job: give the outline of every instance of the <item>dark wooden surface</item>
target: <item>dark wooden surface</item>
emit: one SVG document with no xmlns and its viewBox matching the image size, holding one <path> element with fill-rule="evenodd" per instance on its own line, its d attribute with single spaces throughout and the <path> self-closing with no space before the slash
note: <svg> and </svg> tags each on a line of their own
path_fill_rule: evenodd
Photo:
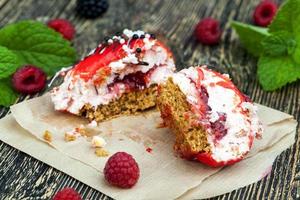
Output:
<svg viewBox="0 0 300 200">
<path fill-rule="evenodd" d="M 105 35 L 109 35 L 124 28 L 139 29 L 156 33 L 171 47 L 176 57 L 178 68 L 203 63 L 207 63 L 213 66 L 218 70 L 229 74 L 242 91 L 249 95 L 256 102 L 294 115 L 299 123 L 300 113 L 300 82 L 292 84 L 276 92 L 264 92 L 259 85 L 255 76 L 256 66 L 256 60 L 245 52 L 238 41 L 237 37 L 229 27 L 229 23 L 232 19 L 251 23 L 252 10 L 260 0 L 145 0 L 111 0 L 109 10 L 104 16 L 94 20 L 86 20 L 79 17 L 74 13 L 75 0 L 0 0 L 0 26 L 23 19 L 35 19 L 40 17 L 59 18 L 66 18 L 72 21 L 76 27 L 77 33 L 74 45 L 78 50 L 80 56 L 86 53 L 95 46 Z M 102 199 L 109 198 L 61 172 L 15 149 L 4 143 L 0 142 L 0 199 L 50 199 L 59 190 L 67 186 L 72 187 L 79 191 L 85 199 Z M 300 143 L 299 135 L 297 136 L 295 145 L 280 155 L 274 164 L 271 174 L 259 182 L 214 199 L 300 199 L 300 155 L 299 151 Z M 200 18 L 210 16 L 220 19 L 224 31 L 221 44 L 214 47 L 205 47 L 195 42 L 192 36 L 193 28 Z M 8 109 L 1 109 L 0 113 L 3 117 Z"/>
</svg>

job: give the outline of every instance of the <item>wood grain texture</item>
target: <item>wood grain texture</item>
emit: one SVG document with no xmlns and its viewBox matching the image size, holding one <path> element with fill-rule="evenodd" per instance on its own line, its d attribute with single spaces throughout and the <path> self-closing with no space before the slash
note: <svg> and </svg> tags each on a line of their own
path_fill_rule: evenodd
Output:
<svg viewBox="0 0 300 200">
<path fill-rule="evenodd" d="M 97 45 L 106 35 L 110 35 L 125 28 L 141 29 L 155 33 L 170 46 L 174 53 L 176 58 L 178 69 L 188 66 L 203 63 L 208 64 L 219 71 L 229 74 L 240 89 L 258 103 L 292 114 L 300 122 L 300 81 L 275 92 L 264 92 L 259 85 L 255 74 L 256 68 L 256 60 L 245 52 L 238 41 L 237 36 L 229 26 L 231 19 L 250 23 L 253 9 L 260 0 L 142 0 L 110 0 L 110 8 L 105 15 L 95 20 L 86 20 L 76 16 L 74 9 L 76 0 L 0 0 L 0 27 L 22 19 L 51 18 L 66 18 L 73 22 L 76 27 L 77 33 L 74 44 L 80 55 L 84 55 Z M 84 199 L 110 199 L 82 183 L 15 149 L 6 144 L 0 142 L 0 199 L 50 199 L 60 189 L 68 186 L 74 188 L 81 193 Z M 298 134 L 295 145 L 280 155 L 274 164 L 271 174 L 256 183 L 213 199 L 300 199 L 300 140 Z M 211 16 L 220 19 L 223 30 L 222 42 L 218 45 L 213 47 L 206 47 L 196 43 L 192 36 L 193 29 L 198 20 L 207 16 Z M 4 116 L 9 109 L 0 109 L 0 117 Z M 20 101 L 30 97 L 22 97 Z"/>
</svg>

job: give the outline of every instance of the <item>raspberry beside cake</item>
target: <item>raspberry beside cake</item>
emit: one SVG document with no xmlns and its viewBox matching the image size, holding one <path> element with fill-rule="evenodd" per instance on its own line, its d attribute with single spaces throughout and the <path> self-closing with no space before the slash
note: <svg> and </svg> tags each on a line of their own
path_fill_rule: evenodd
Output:
<svg viewBox="0 0 300 200">
<path fill-rule="evenodd" d="M 82 60 L 67 73 L 62 84 L 51 91 L 51 97 L 56 110 L 64 111 L 85 117 L 91 120 L 101 121 L 115 117 L 121 114 L 132 114 L 155 106 L 156 102 L 157 89 L 157 85 L 163 83 L 176 71 L 172 54 L 169 49 L 153 36 L 142 31 L 132 31 L 125 29 L 121 36 L 115 36 L 103 44 L 101 44 L 88 56 Z"/>
<path fill-rule="evenodd" d="M 236 88 L 227 75 L 223 75 L 209 69 L 205 66 L 199 67 L 192 67 L 182 70 L 168 79 L 166 83 L 161 85 L 158 90 L 157 105 L 161 112 L 162 117 L 166 126 L 170 127 L 176 133 L 176 140 L 174 148 L 181 156 L 187 159 L 196 160 L 208 165 L 215 167 L 223 166 L 232 164 L 242 159 L 249 151 L 255 136 L 260 136 L 262 129 L 256 113 L 256 108 L 249 98 L 244 95 Z"/>
</svg>

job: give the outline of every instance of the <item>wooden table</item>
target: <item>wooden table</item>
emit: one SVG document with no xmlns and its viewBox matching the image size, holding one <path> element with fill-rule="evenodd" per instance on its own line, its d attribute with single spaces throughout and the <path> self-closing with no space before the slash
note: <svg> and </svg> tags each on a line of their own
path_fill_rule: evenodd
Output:
<svg viewBox="0 0 300 200">
<path fill-rule="evenodd" d="M 76 16 L 74 9 L 76 0 L 0 0 L 0 26 L 23 19 L 35 19 L 40 17 L 59 18 L 68 18 L 76 26 L 77 34 L 74 44 L 81 56 L 96 46 L 106 35 L 110 35 L 125 28 L 138 29 L 153 32 L 163 38 L 173 51 L 176 58 L 178 69 L 188 66 L 203 63 L 207 63 L 224 73 L 228 73 L 241 90 L 248 95 L 256 102 L 294 115 L 299 123 L 300 115 L 300 82 L 289 85 L 275 92 L 264 92 L 258 83 L 255 73 L 256 69 L 256 59 L 250 56 L 241 46 L 236 35 L 229 26 L 229 22 L 234 19 L 240 21 L 251 22 L 253 9 L 260 0 L 184 0 L 146 0 L 142 1 L 128 0 L 111 0 L 108 12 L 102 17 L 92 20 L 87 20 Z M 74 188 L 81 193 L 84 199 L 104 199 L 109 198 L 61 172 L 15 149 L 4 143 L 0 142 L 0 199 L 49 199 L 60 189 L 68 186 Z M 293 147 L 282 153 L 277 159 L 273 166 L 272 173 L 259 182 L 214 199 L 293 199 L 300 198 L 300 140 L 297 135 L 296 143 Z M 207 16 L 211 16 L 220 19 L 224 31 L 221 44 L 214 47 L 205 47 L 196 43 L 192 35 L 194 25 L 202 18 Z M 6 114 L 7 109 L 1 109 L 1 118 Z"/>
</svg>

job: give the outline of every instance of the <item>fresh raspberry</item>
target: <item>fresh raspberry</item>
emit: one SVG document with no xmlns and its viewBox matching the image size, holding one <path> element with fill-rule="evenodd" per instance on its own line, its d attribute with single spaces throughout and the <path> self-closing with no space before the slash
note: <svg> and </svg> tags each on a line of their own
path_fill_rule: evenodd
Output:
<svg viewBox="0 0 300 200">
<path fill-rule="evenodd" d="M 264 0 L 256 7 L 254 12 L 253 17 L 255 24 L 265 27 L 269 25 L 271 22 L 273 18 L 276 14 L 278 7 L 276 6 L 278 5 L 273 2 L 269 0 Z"/>
<path fill-rule="evenodd" d="M 76 10 L 78 13 L 80 15 L 86 18 L 95 18 L 99 16 L 100 16 L 106 12 L 109 6 L 109 4 L 107 0 L 77 0 Z"/>
<path fill-rule="evenodd" d="M 204 18 L 206 19 L 202 19 L 196 26 L 195 31 L 194 29 L 194 34 L 197 40 L 203 44 L 208 45 L 213 45 L 217 44 L 220 40 L 221 35 L 222 31 L 221 31 L 219 23 L 217 20 L 210 18 Z"/>
<path fill-rule="evenodd" d="M 32 94 L 36 93 L 40 91 L 45 87 L 46 81 L 46 74 L 40 69 L 34 66 L 30 65 L 26 65 L 15 72 L 12 78 L 12 82 L 15 89 L 17 91 L 24 94 Z"/>
<path fill-rule="evenodd" d="M 121 188 L 130 188 L 135 185 L 139 178 L 140 173 L 138 165 L 132 156 L 124 152 L 117 152 L 109 158 L 105 166 L 104 171 L 105 179 L 112 185 L 117 186 Z"/>
<path fill-rule="evenodd" d="M 82 200 L 80 194 L 76 192 L 73 188 L 65 188 L 61 190 L 53 197 L 53 200 Z"/>
<path fill-rule="evenodd" d="M 73 25 L 68 20 L 64 19 L 52 19 L 54 20 L 50 20 L 47 25 L 49 27 L 62 34 L 62 35 L 66 40 L 70 40 L 71 41 L 74 37 L 75 33 L 75 29 Z"/>
</svg>

